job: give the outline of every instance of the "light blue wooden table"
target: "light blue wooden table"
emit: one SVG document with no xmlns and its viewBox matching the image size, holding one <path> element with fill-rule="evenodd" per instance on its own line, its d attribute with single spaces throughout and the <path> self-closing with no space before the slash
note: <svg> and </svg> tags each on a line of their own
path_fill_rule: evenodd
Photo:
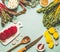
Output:
<svg viewBox="0 0 60 52">
<path fill-rule="evenodd" d="M 17 17 L 14 17 L 15 20 L 20 21 L 22 22 L 23 26 L 24 27 L 20 29 L 21 35 L 20 33 L 19 37 L 16 37 L 20 40 L 17 42 L 17 45 L 24 36 L 29 36 L 31 38 L 31 42 L 43 34 L 46 29 L 43 25 L 42 21 L 43 17 L 43 14 L 41 13 L 39 14 L 35 11 L 39 8 L 41 8 L 41 6 L 39 4 L 38 6 L 34 8 L 26 7 L 27 8 L 27 12 L 24 14 Z M 36 48 L 37 46 L 37 44 L 42 43 L 46 44 L 45 45 L 45 52 L 60 52 L 60 39 L 57 41 L 59 41 L 59 45 L 58 46 L 54 46 L 54 48 L 53 49 L 49 49 L 48 46 L 45 41 L 44 36 L 39 42 L 28 50 L 25 52 L 38 52 Z M 6 51 L 10 49 L 10 48 L 14 46 L 15 45 L 11 45 L 13 44 L 11 43 L 6 46 L 3 46 L 0 42 L 0 52 L 8 52 Z M 20 46 L 11 52 L 16 52 L 23 47 L 27 45 L 27 44 L 23 45 Z M 3 28 L 1 26 L 1 17 L 0 20 L 0 32 Z M 58 31 L 60 34 L 60 30 L 58 30 Z M 60 35 L 59 33 L 59 38 L 60 36 Z M 0 1 L 1 3 L 1 0 Z M 50 0 L 50 1 L 51 1 L 52 0 Z M 8 24 L 7 23 L 7 25 L 8 25 Z M 59 26 L 58 25 L 58 27 L 59 27 Z"/>
</svg>

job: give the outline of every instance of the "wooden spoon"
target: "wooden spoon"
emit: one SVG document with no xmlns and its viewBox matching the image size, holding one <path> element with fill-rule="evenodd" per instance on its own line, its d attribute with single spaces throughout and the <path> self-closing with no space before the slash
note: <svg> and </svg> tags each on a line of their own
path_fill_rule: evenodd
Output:
<svg viewBox="0 0 60 52">
<path fill-rule="evenodd" d="M 7 52 L 10 52 L 14 49 L 20 45 L 25 44 L 29 42 L 30 42 L 30 37 L 26 36 L 21 40 L 21 42 L 20 43 L 8 50 Z"/>
</svg>

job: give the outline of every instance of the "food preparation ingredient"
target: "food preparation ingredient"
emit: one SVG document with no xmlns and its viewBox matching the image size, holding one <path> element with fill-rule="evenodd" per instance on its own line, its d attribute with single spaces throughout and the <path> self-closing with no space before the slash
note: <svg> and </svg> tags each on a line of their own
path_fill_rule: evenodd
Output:
<svg viewBox="0 0 60 52">
<path fill-rule="evenodd" d="M 55 17 L 58 13 L 60 9 L 60 5 L 59 5 L 56 10 L 55 15 Z"/>
<path fill-rule="evenodd" d="M 49 48 L 53 48 L 54 47 L 54 41 L 53 41 L 53 38 L 56 40 L 59 38 L 59 35 L 57 31 L 56 28 L 53 27 L 50 28 L 44 32 L 44 37 L 45 37 L 46 42 L 48 45 Z M 52 37 L 54 37 L 52 38 Z"/>
<path fill-rule="evenodd" d="M 56 10 L 55 15 L 56 16 L 57 15 L 60 8 L 60 6 L 59 4 Z M 59 2 L 60 0 L 54 0 L 54 2 Z"/>
<path fill-rule="evenodd" d="M 49 42 L 51 43 L 49 44 L 48 45 L 49 48 L 53 48 L 54 44 L 53 42 Z"/>
<path fill-rule="evenodd" d="M 16 43 L 15 39 L 12 43 L 12 45 L 15 45 Z"/>
<path fill-rule="evenodd" d="M 60 21 L 60 8 L 59 4 L 60 6 L 60 1 L 58 0 L 56 0 L 52 2 L 45 8 L 43 8 L 43 7 L 37 10 L 38 14 L 39 13 L 43 12 L 44 13 L 43 20 L 43 25 L 48 29 L 52 27 L 54 27 L 58 25 L 59 25 Z M 59 1 L 59 2 L 58 3 L 58 1 Z"/>
<path fill-rule="evenodd" d="M 49 33 L 53 35 L 54 39 L 58 39 L 59 38 L 59 34 L 56 29 L 57 28 L 52 27 L 48 29 Z"/>
<path fill-rule="evenodd" d="M 12 21 L 12 17 L 10 15 L 9 17 L 9 13 L 8 15 L 4 10 L 1 11 L 1 15 L 2 19 L 1 17 L 1 23 L 3 27 L 6 23 L 8 23 L 9 20 L 11 22 Z"/>
<path fill-rule="evenodd" d="M 0 32 L 0 40 L 3 41 L 4 41 L 9 38 L 13 36 L 17 33 L 17 27 L 16 26 L 12 26 L 2 32 Z"/>
<path fill-rule="evenodd" d="M 54 27 L 58 25 L 60 21 L 60 14 L 59 16 L 60 12 L 60 9 L 57 15 L 56 17 L 55 14 L 56 9 L 55 11 L 56 7 L 54 10 L 47 14 L 48 13 L 44 13 L 43 19 L 43 23 L 46 28 L 49 29 L 50 27 Z"/>
<path fill-rule="evenodd" d="M 48 0 L 40 0 L 40 5 L 43 7 L 47 7 L 48 5 Z"/>
<path fill-rule="evenodd" d="M 49 48 L 53 48 L 54 47 L 54 43 L 52 38 L 48 31 L 49 30 L 45 31 L 44 35 L 46 42 L 47 43 Z"/>
<path fill-rule="evenodd" d="M 36 11 L 39 13 L 44 12 L 48 13 L 49 12 L 53 10 L 51 9 L 53 9 L 59 5 L 60 3 L 60 2 L 52 2 L 45 8 L 41 8 Z"/>
<path fill-rule="evenodd" d="M 58 41 L 55 41 L 55 45 L 58 46 L 59 45 Z"/>
<path fill-rule="evenodd" d="M 55 38 L 53 39 L 58 39 L 59 37 L 59 36 L 58 32 L 54 32 L 53 37 Z"/>
<path fill-rule="evenodd" d="M 56 32 L 56 29 L 53 27 L 52 27 L 48 29 L 49 33 L 54 34 L 52 33 Z"/>
<path fill-rule="evenodd" d="M 9 0 L 8 2 L 8 6 L 7 7 L 11 9 L 13 9 L 17 8 L 18 4 L 19 4 L 18 0 Z"/>
<path fill-rule="evenodd" d="M 31 8 L 33 8 L 37 6 L 39 4 L 40 0 L 25 0 L 29 2 Z"/>
<path fill-rule="evenodd" d="M 36 7 L 39 3 L 39 0 L 31 0 L 31 6 L 32 8 Z"/>
<path fill-rule="evenodd" d="M 45 13 L 44 12 L 43 21 L 43 25 L 48 29 L 53 26 L 55 26 L 55 25 L 57 22 L 57 18 L 54 18 L 54 12 L 52 10 L 49 14 Z"/>
</svg>

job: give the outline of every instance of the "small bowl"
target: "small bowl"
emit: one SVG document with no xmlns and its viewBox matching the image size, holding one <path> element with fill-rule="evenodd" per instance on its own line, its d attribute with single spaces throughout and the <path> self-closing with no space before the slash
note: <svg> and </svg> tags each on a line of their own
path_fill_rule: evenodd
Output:
<svg viewBox="0 0 60 52">
<path fill-rule="evenodd" d="M 9 1 L 10 0 L 6 0 L 5 3 L 5 4 L 7 8 L 12 10 L 17 8 L 19 4 L 19 0 L 16 1 L 18 2 L 15 7 L 11 7 L 11 4 L 10 7 L 8 3 Z M 13 3 L 12 2 L 12 4 L 13 4 Z"/>
<path fill-rule="evenodd" d="M 41 0 L 40 1 L 40 5 L 43 7 L 47 7 L 49 4 L 49 2 L 47 0 L 48 3 L 45 5 L 41 3 L 45 1 Z"/>
<path fill-rule="evenodd" d="M 45 49 L 44 44 L 41 43 L 37 45 L 37 49 L 39 52 L 43 52 Z"/>
</svg>

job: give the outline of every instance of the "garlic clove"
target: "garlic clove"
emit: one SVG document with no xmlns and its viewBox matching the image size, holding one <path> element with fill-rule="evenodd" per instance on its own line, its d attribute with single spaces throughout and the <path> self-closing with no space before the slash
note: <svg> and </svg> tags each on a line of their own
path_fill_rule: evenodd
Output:
<svg viewBox="0 0 60 52">
<path fill-rule="evenodd" d="M 12 45 L 15 45 L 16 43 L 15 39 L 12 43 Z"/>
<path fill-rule="evenodd" d="M 55 45 L 58 46 L 59 45 L 58 41 L 55 41 Z"/>
</svg>

